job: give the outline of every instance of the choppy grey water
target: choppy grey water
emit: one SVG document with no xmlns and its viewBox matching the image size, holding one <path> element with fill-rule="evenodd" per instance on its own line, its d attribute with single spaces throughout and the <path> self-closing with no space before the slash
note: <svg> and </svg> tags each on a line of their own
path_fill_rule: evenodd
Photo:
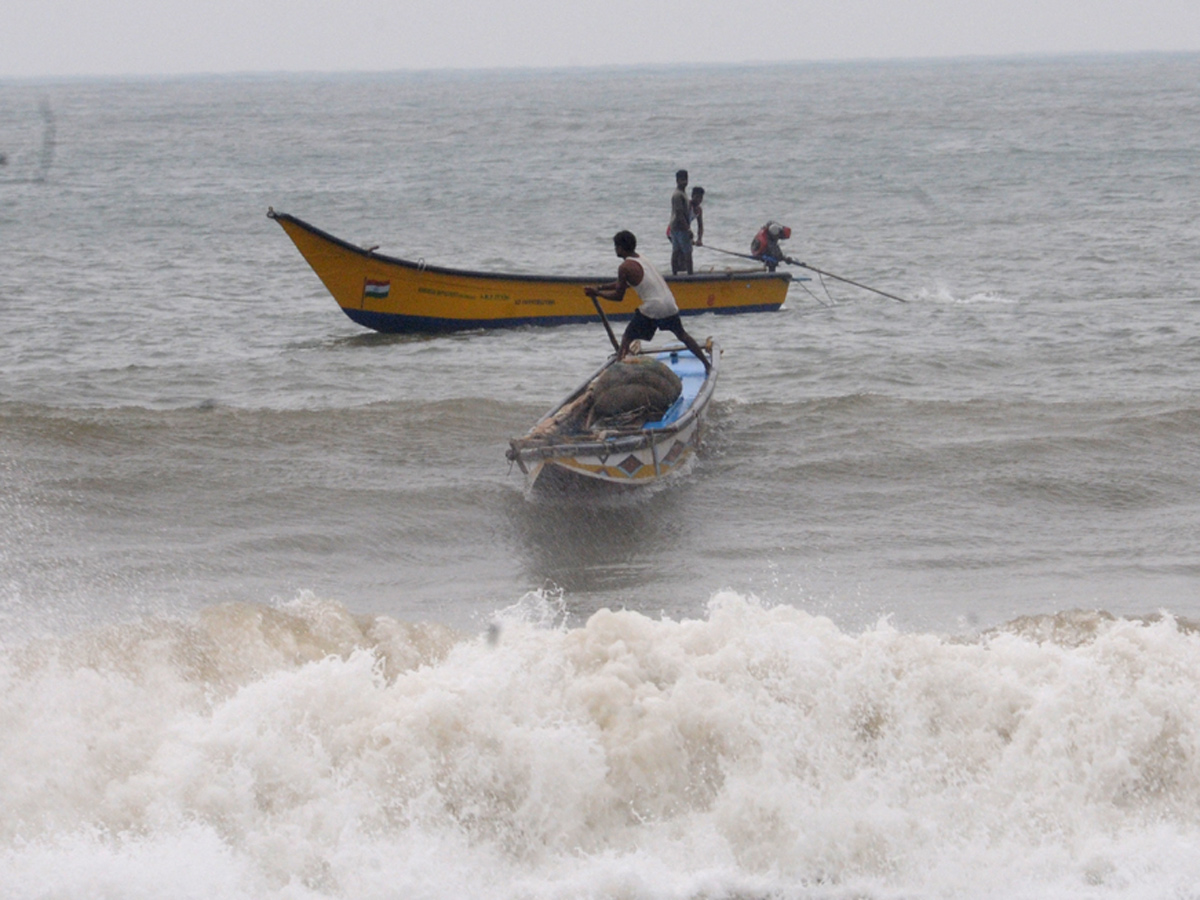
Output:
<svg viewBox="0 0 1200 900">
<path fill-rule="evenodd" d="M 1189 623 L 1200 616 L 1200 219 L 1200 56 L 1152 56 L 764 67 L 0 84 L 0 612 L 4 625 L 2 885 L 13 895 L 69 896 L 113 872 L 113 896 L 148 896 L 207 858 L 196 896 L 843 896 L 1053 896 L 1194 896 L 1200 870 L 1172 850 L 1200 837 L 1200 647 Z M 372 335 L 347 320 L 267 212 L 268 205 L 388 254 L 469 268 L 612 275 L 611 233 L 629 227 L 660 266 L 675 168 L 706 188 L 706 243 L 740 252 L 768 217 L 793 226 L 792 256 L 911 300 L 904 305 L 835 281 L 796 284 L 780 313 L 689 319 L 692 334 L 717 336 L 726 353 L 705 445 L 689 475 L 649 495 L 610 502 L 530 499 L 504 448 L 608 353 L 600 325 L 420 337 Z M 728 263 L 715 249 L 696 250 L 700 266 Z M 506 658 L 483 636 L 497 620 Z M 53 113 L 52 158 L 40 105 Z"/>
</svg>

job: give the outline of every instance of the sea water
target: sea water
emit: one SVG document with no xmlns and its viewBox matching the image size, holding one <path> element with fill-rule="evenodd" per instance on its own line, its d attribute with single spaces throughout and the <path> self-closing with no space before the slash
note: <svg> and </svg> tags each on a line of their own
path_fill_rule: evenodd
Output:
<svg viewBox="0 0 1200 900">
<path fill-rule="evenodd" d="M 1200 897 L 1200 474 L 1200 223 L 1200 56 L 1149 56 L 711 68 L 0 83 L 0 686 L 0 894 L 7 897 L 494 898 Z M 700 268 L 730 266 L 767 218 L 791 225 L 793 258 L 908 300 L 903 303 L 803 269 L 780 313 L 687 319 L 692 335 L 717 338 L 725 352 L 705 442 L 686 476 L 642 496 L 530 497 L 504 449 L 608 354 L 600 325 L 427 336 L 376 336 L 348 321 L 275 223 L 268 206 L 390 255 L 467 268 L 613 277 L 612 233 L 632 229 L 646 257 L 666 268 L 670 192 L 679 166 L 707 191 Z"/>
</svg>

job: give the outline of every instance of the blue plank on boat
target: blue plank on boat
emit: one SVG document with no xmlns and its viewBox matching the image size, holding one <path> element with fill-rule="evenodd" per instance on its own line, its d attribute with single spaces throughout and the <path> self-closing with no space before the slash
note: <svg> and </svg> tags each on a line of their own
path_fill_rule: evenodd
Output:
<svg viewBox="0 0 1200 900">
<path fill-rule="evenodd" d="M 681 394 L 668 409 L 660 420 L 647 423 L 642 427 L 646 430 L 656 430 L 672 425 L 690 408 L 706 378 L 706 372 L 702 363 L 689 351 L 668 351 L 654 355 L 656 359 L 670 367 L 680 379 L 682 384 Z"/>
</svg>

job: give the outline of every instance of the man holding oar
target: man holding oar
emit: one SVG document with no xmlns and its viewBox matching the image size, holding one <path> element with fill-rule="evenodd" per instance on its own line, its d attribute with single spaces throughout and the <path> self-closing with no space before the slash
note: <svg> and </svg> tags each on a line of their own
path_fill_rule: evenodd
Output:
<svg viewBox="0 0 1200 900">
<path fill-rule="evenodd" d="M 631 288 L 638 294 L 641 304 L 626 328 L 617 351 L 618 358 L 625 358 L 634 340 L 651 340 L 659 328 L 673 333 L 705 367 L 706 373 L 710 368 L 710 363 L 700 346 L 684 329 L 675 299 L 663 277 L 652 265 L 636 253 L 636 236 L 624 229 L 613 236 L 615 253 L 622 261 L 619 266 L 616 281 L 599 286 L 585 288 L 585 294 L 595 302 L 598 298 L 616 302 L 623 301 L 626 291 Z"/>
</svg>

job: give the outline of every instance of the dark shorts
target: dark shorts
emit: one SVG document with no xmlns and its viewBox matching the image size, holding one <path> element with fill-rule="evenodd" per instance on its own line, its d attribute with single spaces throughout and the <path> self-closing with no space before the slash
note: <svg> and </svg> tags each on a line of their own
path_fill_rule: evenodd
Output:
<svg viewBox="0 0 1200 900">
<path fill-rule="evenodd" d="M 679 313 L 662 319 L 653 319 L 644 315 L 640 310 L 636 310 L 625 331 L 625 336 L 630 340 L 651 340 L 659 329 L 671 332 L 682 340 L 683 325 Z"/>
</svg>

